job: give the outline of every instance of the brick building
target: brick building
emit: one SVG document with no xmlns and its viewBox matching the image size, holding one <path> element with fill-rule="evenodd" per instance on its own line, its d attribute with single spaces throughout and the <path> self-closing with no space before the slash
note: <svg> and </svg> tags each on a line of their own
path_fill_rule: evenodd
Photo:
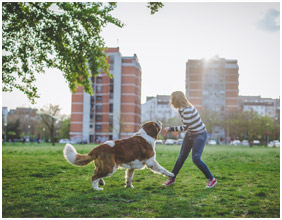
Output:
<svg viewBox="0 0 282 220">
<path fill-rule="evenodd" d="M 239 75 L 238 73 L 239 67 L 236 60 L 229 60 L 224 58 L 220 58 L 217 56 L 215 56 L 210 59 L 193 60 L 189 60 L 186 64 L 186 95 L 190 102 L 200 111 L 207 110 L 205 111 L 214 112 L 223 117 L 227 111 L 230 111 L 239 109 L 239 97 L 238 99 L 239 91 L 238 87 L 239 85 Z M 215 127 L 211 133 L 211 137 L 215 139 L 221 138 L 225 138 L 225 132 L 223 128 L 219 127 Z"/>
<path fill-rule="evenodd" d="M 203 59 L 199 60 L 189 60 L 186 64 L 186 95 L 191 102 L 198 110 L 205 109 L 211 110 L 217 112 L 224 112 L 230 110 L 235 110 L 239 108 L 238 97 L 239 91 L 238 87 L 239 83 L 239 76 L 238 72 L 239 68 L 236 60 L 229 60 L 222 58 L 217 57 L 219 56 L 215 56 L 208 60 Z"/>
<path fill-rule="evenodd" d="M 70 130 L 70 134 L 71 138 L 77 138 L 89 143 L 98 142 L 103 142 L 110 139 L 116 139 L 129 137 L 138 130 L 141 124 L 141 68 L 137 56 L 122 56 L 118 48 L 110 48 L 105 51 L 108 55 L 110 64 L 110 72 L 114 75 L 112 79 L 103 73 L 92 79 L 93 90 L 95 94 L 91 96 L 83 91 L 83 87 L 79 87 L 76 93 L 72 95 L 72 106 Z"/>
</svg>

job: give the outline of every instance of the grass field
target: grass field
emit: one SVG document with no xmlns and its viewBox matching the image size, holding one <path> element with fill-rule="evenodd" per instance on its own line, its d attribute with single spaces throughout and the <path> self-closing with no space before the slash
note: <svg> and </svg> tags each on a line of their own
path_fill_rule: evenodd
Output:
<svg viewBox="0 0 282 220">
<path fill-rule="evenodd" d="M 23 144 L 13 145 L 6 144 L 2 149 L 2 217 L 6 218 L 39 217 L 52 218 L 63 217 L 67 218 L 72 217 L 79 218 L 88 217 L 97 218 L 118 217 L 122 218 L 127 217 L 135 218 L 140 217 L 149 218 L 178 217 L 186 218 L 203 217 L 219 217 L 223 218 L 244 217 L 263 218 L 272 217 L 280 218 L 280 148 L 229 146 L 206 146 L 202 158 L 207 164 L 219 183 L 212 189 L 206 189 L 207 180 L 192 162 L 190 155 L 178 176 L 176 184 L 166 188 L 161 185 L 167 178 L 153 173 L 147 169 L 143 170 L 137 170 L 134 175 L 133 184 L 135 188 L 131 189 L 124 188 L 124 179 L 125 169 L 120 169 L 111 177 L 105 179 L 104 191 L 93 191 L 91 183 L 91 178 L 93 174 L 93 163 L 83 167 L 72 166 L 65 161 L 62 152 L 64 145 L 51 146 L 46 144 L 32 145 Z M 162 166 L 171 171 L 177 158 L 180 146 L 173 146 L 157 145 L 157 160 Z M 75 145 L 79 153 L 88 153 L 93 145 Z"/>
</svg>

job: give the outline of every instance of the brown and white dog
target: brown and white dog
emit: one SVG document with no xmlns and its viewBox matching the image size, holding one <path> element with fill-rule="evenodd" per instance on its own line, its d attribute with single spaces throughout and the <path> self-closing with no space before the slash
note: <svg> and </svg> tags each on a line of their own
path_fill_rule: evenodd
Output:
<svg viewBox="0 0 282 220">
<path fill-rule="evenodd" d="M 133 175 L 135 169 L 141 169 L 146 166 L 154 172 L 165 175 L 169 178 L 175 176 L 157 163 L 156 159 L 155 146 L 155 142 L 162 127 L 162 125 L 159 121 L 155 122 L 150 121 L 142 125 L 139 131 L 129 138 L 112 141 L 107 141 L 95 148 L 87 154 L 78 154 L 73 146 L 69 144 L 66 145 L 64 151 L 64 156 L 69 163 L 73 165 L 82 166 L 87 164 L 94 160 L 95 168 L 94 174 L 92 177 L 92 185 L 95 190 L 103 190 L 103 188 L 99 188 L 98 182 L 100 186 L 106 184 L 102 178 L 112 175 L 119 167 L 126 168 L 126 187 L 130 187 L 133 188 L 132 183 Z"/>
</svg>

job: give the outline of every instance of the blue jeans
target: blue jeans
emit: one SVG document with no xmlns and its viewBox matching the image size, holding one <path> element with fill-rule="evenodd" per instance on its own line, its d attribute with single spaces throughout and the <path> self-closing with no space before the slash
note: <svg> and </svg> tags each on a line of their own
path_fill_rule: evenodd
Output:
<svg viewBox="0 0 282 220">
<path fill-rule="evenodd" d="M 174 167 L 172 171 L 175 175 L 172 179 L 175 179 L 177 175 L 188 156 L 192 148 L 192 159 L 194 164 L 203 172 L 207 179 L 213 179 L 213 176 L 210 171 L 206 164 L 201 160 L 201 156 L 204 149 L 207 137 L 207 133 L 205 130 L 204 132 L 196 134 L 191 133 L 187 132 L 186 133 L 182 144 L 180 153 Z"/>
</svg>

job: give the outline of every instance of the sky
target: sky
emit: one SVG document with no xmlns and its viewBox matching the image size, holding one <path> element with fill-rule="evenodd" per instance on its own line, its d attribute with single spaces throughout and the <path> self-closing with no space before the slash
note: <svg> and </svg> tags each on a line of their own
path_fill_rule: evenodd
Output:
<svg viewBox="0 0 282 220">
<path fill-rule="evenodd" d="M 239 95 L 261 96 L 267 98 L 278 98 L 280 94 L 280 2 L 268 3 L 257 2 L 247 3 L 202 3 L 182 2 L 174 3 L 164 2 L 164 7 L 154 15 L 150 15 L 150 10 L 146 7 L 146 3 L 129 3 L 121 2 L 112 13 L 113 16 L 119 18 L 125 25 L 122 29 L 109 24 L 102 32 L 107 47 L 119 47 L 122 56 L 132 56 L 136 54 L 141 65 L 142 71 L 141 103 L 145 102 L 147 96 L 168 95 L 177 90 L 185 91 L 185 80 L 186 62 L 190 59 L 198 59 L 207 58 L 217 55 L 221 58 L 238 60 L 239 69 Z M 21 107 L 41 108 L 47 104 L 60 105 L 62 114 L 71 114 L 71 94 L 67 84 L 60 71 L 53 69 L 48 69 L 45 74 L 37 77 L 38 90 L 41 98 L 36 100 L 38 104 L 32 105 L 24 95 L 17 91 L 10 93 L 2 93 L 2 106 L 6 106 L 10 109 Z"/>
</svg>

